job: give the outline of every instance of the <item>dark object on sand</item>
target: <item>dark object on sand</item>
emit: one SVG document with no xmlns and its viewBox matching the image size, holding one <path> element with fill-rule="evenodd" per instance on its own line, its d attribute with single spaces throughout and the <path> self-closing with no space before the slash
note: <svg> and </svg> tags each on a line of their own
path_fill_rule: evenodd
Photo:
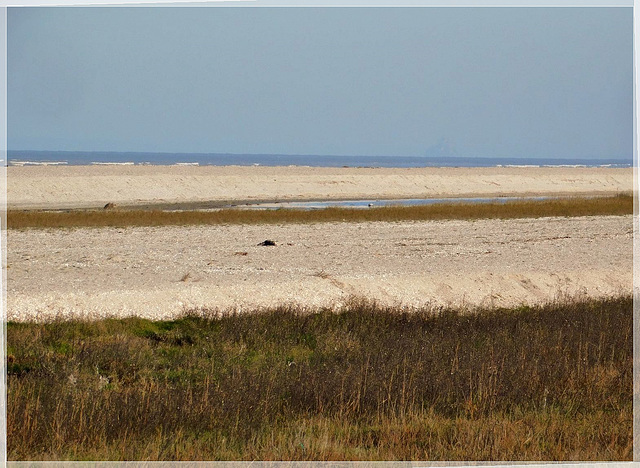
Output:
<svg viewBox="0 0 640 468">
<path fill-rule="evenodd" d="M 106 210 L 113 209 L 116 207 L 116 204 L 111 202 L 109 202 L 102 208 Z"/>
<path fill-rule="evenodd" d="M 276 243 L 274 241 L 270 240 L 266 240 L 258 244 L 260 246 L 276 246 Z"/>
</svg>

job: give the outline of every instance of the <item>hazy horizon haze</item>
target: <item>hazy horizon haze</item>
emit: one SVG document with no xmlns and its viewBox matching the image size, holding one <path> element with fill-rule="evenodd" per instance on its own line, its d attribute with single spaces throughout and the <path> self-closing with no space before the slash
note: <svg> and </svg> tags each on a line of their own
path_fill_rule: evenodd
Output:
<svg viewBox="0 0 640 468">
<path fill-rule="evenodd" d="M 460 157 L 630 158 L 632 150 L 632 8 L 279 8 L 38 7 L 8 8 L 8 150 L 159 152 L 423 156 L 436 151 Z"/>
</svg>

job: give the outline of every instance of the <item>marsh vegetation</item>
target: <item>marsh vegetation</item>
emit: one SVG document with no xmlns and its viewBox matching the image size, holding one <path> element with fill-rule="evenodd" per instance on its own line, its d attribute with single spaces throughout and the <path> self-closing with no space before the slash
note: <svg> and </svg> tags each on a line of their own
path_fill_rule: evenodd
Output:
<svg viewBox="0 0 640 468">
<path fill-rule="evenodd" d="M 332 207 L 318 210 L 285 209 L 265 210 L 222 209 L 217 211 L 189 210 L 180 211 L 128 209 L 55 211 L 26 211 L 10 210 L 7 215 L 8 229 L 33 228 L 48 228 L 150 226 L 223 224 L 346 222 L 388 221 L 498 218 L 499 219 L 561 216 L 625 215 L 633 213 L 633 196 L 626 193 L 611 197 L 578 197 L 493 203 L 447 203 L 417 206 L 389 206 L 366 209 Z"/>
<path fill-rule="evenodd" d="M 631 460 L 632 452 L 632 297 L 619 298 L 563 301 L 541 306 L 469 311 L 427 308 L 410 313 L 356 299 L 337 311 L 285 307 L 239 314 L 196 309 L 173 321 L 151 321 L 139 318 L 8 324 L 8 416 L 7 438 L 9 459 L 174 460 Z"/>
</svg>

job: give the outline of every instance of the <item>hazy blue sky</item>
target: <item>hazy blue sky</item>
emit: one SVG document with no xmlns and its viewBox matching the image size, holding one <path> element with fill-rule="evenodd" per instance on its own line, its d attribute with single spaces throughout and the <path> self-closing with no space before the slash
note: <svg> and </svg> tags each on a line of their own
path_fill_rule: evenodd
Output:
<svg viewBox="0 0 640 468">
<path fill-rule="evenodd" d="M 212 152 L 361 155 L 421 155 L 444 139 L 460 156 L 511 157 L 631 157 L 632 148 L 632 8 L 195 8 L 128 7 L 122 8 L 9 8 L 8 17 L 8 149 L 104 151 Z"/>
</svg>

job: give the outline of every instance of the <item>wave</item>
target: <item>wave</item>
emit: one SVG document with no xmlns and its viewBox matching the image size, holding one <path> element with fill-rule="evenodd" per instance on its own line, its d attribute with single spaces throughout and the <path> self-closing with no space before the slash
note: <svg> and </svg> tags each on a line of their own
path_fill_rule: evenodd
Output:
<svg viewBox="0 0 640 468">
<path fill-rule="evenodd" d="M 514 157 L 510 158 L 498 157 L 427 157 L 393 156 L 365 156 L 258 154 L 200 153 L 152 153 L 114 152 L 70 152 L 11 150 L 8 154 L 8 165 L 53 165 L 57 164 L 80 165 L 153 165 L 164 166 L 168 165 L 185 166 L 294 166 L 317 167 L 382 167 L 386 168 L 467 167 L 594 167 L 628 168 L 633 166 L 633 160 L 629 158 L 601 158 L 597 159 L 579 158 L 550 158 Z"/>
<path fill-rule="evenodd" d="M 13 160 L 8 162 L 9 164 L 15 166 L 35 165 L 39 166 L 60 165 L 67 165 L 69 161 L 23 161 Z"/>
</svg>

